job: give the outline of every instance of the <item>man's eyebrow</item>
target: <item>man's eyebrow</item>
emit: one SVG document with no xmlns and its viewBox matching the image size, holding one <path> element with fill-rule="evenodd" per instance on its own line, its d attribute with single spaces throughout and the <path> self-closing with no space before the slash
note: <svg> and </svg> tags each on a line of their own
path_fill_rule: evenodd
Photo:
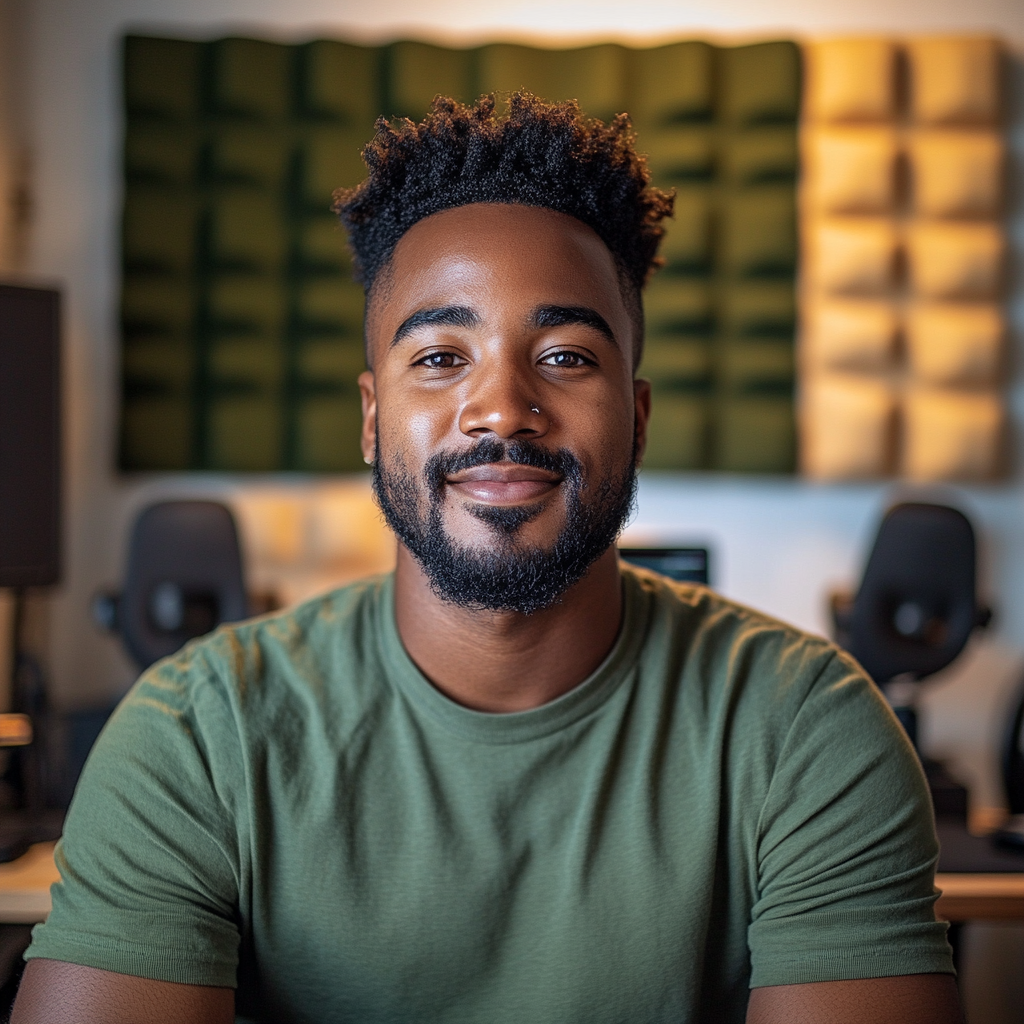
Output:
<svg viewBox="0 0 1024 1024">
<path fill-rule="evenodd" d="M 480 321 L 478 314 L 469 307 L 452 305 L 418 310 L 407 318 L 397 329 L 391 343 L 392 347 L 410 333 L 424 326 L 441 325 L 471 328 L 479 325 Z"/>
<path fill-rule="evenodd" d="M 618 348 L 618 342 L 611 328 L 605 318 L 591 307 L 579 306 L 543 305 L 534 310 L 530 319 L 532 325 L 538 327 L 555 327 L 578 324 L 589 327 L 601 333 L 614 345 Z"/>
</svg>

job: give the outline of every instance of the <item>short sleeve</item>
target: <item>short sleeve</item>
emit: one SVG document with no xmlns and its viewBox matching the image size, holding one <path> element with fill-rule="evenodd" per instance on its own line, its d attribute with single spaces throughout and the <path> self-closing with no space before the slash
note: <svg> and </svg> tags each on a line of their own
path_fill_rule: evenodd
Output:
<svg viewBox="0 0 1024 1024">
<path fill-rule="evenodd" d="M 144 675 L 112 716 L 91 753 L 72 802 L 55 858 L 62 879 L 52 886 L 53 909 L 46 923 L 36 927 L 26 958 L 45 957 L 147 978 L 188 984 L 235 987 L 239 945 L 238 894 L 242 878 L 239 830 L 244 808 L 235 798 L 231 775 L 242 762 L 228 694 L 188 650 Z"/>
<path fill-rule="evenodd" d="M 930 798 L 918 759 L 897 720 L 876 688 L 850 658 L 836 654 L 804 699 L 783 744 L 758 823 L 758 894 L 748 932 L 752 970 L 750 987 L 954 971 L 944 923 L 935 920 L 934 872 L 938 854 Z"/>
</svg>

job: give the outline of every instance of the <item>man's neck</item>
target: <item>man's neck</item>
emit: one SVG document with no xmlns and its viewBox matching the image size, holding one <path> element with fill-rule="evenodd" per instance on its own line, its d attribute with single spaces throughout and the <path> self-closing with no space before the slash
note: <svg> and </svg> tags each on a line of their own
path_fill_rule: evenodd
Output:
<svg viewBox="0 0 1024 1024">
<path fill-rule="evenodd" d="M 469 610 L 444 601 L 433 592 L 417 560 L 399 544 L 395 583 L 396 622 L 404 647 L 417 666 L 445 696 L 471 709 L 495 713 L 525 711 L 554 700 L 586 679 L 608 655 L 619 632 L 622 616 L 622 586 L 614 546 L 596 561 L 584 579 L 568 590 L 558 604 L 530 615 L 514 613 Z"/>
</svg>

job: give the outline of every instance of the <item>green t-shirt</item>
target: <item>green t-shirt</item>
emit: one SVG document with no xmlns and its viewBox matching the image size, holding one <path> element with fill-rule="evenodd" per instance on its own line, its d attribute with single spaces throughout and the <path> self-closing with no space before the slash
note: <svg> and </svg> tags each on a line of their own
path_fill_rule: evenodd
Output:
<svg viewBox="0 0 1024 1024">
<path fill-rule="evenodd" d="M 855 663 L 832 646 L 698 588 L 624 568 L 625 614 L 620 636 L 603 665 L 577 688 L 538 709 L 512 714 L 475 713 L 446 699 L 406 655 L 396 630 L 391 577 L 363 581 L 279 615 L 221 629 L 146 672 L 112 718 L 88 760 L 58 849 L 52 913 L 27 953 L 154 979 L 237 988 L 238 1013 L 256 1020 L 380 1024 L 641 1024 L 743 1020 L 749 987 L 953 970 L 944 925 L 933 920 L 936 843 L 924 779 L 899 724 Z"/>
</svg>

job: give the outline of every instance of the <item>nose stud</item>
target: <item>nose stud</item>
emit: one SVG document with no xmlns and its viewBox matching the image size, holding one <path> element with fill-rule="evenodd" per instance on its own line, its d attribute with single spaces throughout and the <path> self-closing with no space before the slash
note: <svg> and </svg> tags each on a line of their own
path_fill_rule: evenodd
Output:
<svg viewBox="0 0 1024 1024">
<path fill-rule="evenodd" d="M 531 404 L 530 408 L 530 412 L 538 415 L 540 411 L 538 406 Z"/>
</svg>

